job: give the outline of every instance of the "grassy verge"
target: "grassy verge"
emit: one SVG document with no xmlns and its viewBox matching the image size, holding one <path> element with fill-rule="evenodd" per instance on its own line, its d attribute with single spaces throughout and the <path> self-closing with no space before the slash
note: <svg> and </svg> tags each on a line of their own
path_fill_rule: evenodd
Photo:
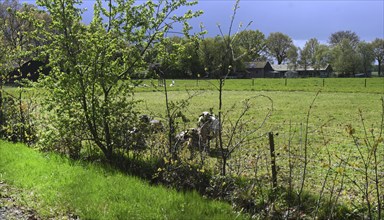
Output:
<svg viewBox="0 0 384 220">
<path fill-rule="evenodd" d="M 19 202 L 34 209 L 43 217 L 55 217 L 72 213 L 83 219 L 227 219 L 244 218 L 232 212 L 231 205 L 215 201 L 210 201 L 203 198 L 196 193 L 181 193 L 161 187 L 154 187 L 136 178 L 127 176 L 118 172 L 108 171 L 104 169 L 90 164 L 86 165 L 71 161 L 53 154 L 42 154 L 20 144 L 16 144 L 0 141 L 0 181 L 4 181 L 11 185 L 21 189 Z"/>
</svg>

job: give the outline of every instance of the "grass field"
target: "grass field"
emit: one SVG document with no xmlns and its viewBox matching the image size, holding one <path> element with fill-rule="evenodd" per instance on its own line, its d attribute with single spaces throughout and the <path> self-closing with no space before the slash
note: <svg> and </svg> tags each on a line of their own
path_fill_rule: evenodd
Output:
<svg viewBox="0 0 384 220">
<path fill-rule="evenodd" d="M 384 93 L 384 77 L 379 78 L 375 78 L 308 78 L 286 79 L 278 78 L 280 79 L 268 79 L 264 78 L 250 79 L 231 79 L 226 81 L 225 86 L 225 90 L 230 91 L 307 91 L 316 92 L 320 90 L 324 92 L 340 92 L 363 93 Z M 175 80 L 175 86 L 171 87 L 167 86 L 169 90 L 178 90 L 178 91 L 187 89 L 190 90 L 214 90 L 218 83 L 217 80 L 206 80 Z M 158 84 L 158 80 L 144 80 L 145 86 L 138 88 L 138 91 L 152 91 Z M 172 80 L 167 80 L 167 85 L 171 84 Z"/>
<path fill-rule="evenodd" d="M 349 124 L 356 126 L 360 125 L 359 112 L 359 108 L 363 113 L 366 124 L 370 126 L 377 127 L 380 122 L 381 104 L 380 100 L 384 93 L 357 93 L 335 92 L 321 92 L 317 98 L 311 111 L 311 117 L 310 124 L 314 127 L 318 127 L 323 124 L 327 123 L 327 127 L 336 134 L 343 131 L 345 126 Z M 232 105 L 237 105 L 237 109 L 241 109 L 241 101 L 247 98 L 256 97 L 252 102 L 252 108 L 248 114 L 259 120 L 263 119 L 271 105 L 268 99 L 259 95 L 268 96 L 273 100 L 273 112 L 263 129 L 265 132 L 270 131 L 281 131 L 280 127 L 290 121 L 295 124 L 299 124 L 304 122 L 310 105 L 315 97 L 316 92 L 297 91 L 225 91 L 223 103 L 225 109 L 230 109 Z M 202 112 L 213 108 L 213 112 L 217 114 L 218 102 L 218 93 L 210 90 L 208 91 L 198 91 L 198 95 L 191 99 L 189 108 L 184 112 L 193 122 L 189 125 L 194 127 L 197 120 L 197 116 Z M 165 95 L 161 92 L 140 92 L 136 94 L 136 98 L 144 100 L 140 107 L 149 114 L 157 116 L 164 117 L 165 113 Z M 187 98 L 190 92 L 180 91 L 173 91 L 168 94 L 171 101 L 178 101 Z M 228 115 L 235 116 L 240 112 L 235 110 Z"/>
<path fill-rule="evenodd" d="M 380 121 L 381 105 L 381 98 L 384 94 L 384 78 L 367 78 L 367 87 L 364 86 L 365 79 L 357 78 L 330 78 L 324 79 L 326 84 L 322 87 L 322 79 L 316 78 L 309 78 L 307 79 L 288 79 L 287 86 L 284 85 L 284 79 L 255 79 L 255 86 L 252 86 L 252 79 L 242 80 L 228 80 L 225 85 L 223 102 L 224 110 L 229 109 L 234 105 L 237 105 L 237 109 L 241 109 L 241 101 L 248 98 L 260 96 L 252 100 L 252 108 L 249 114 L 261 121 L 271 106 L 268 99 L 259 95 L 270 97 L 273 101 L 273 112 L 266 126 L 264 126 L 264 131 L 280 131 L 280 127 L 290 121 L 295 124 L 299 124 L 305 121 L 306 115 L 310 105 L 318 91 L 320 92 L 311 111 L 311 118 L 310 122 L 313 127 L 318 127 L 327 122 L 327 127 L 336 134 L 342 131 L 346 125 L 350 124 L 356 126 L 361 124 L 359 117 L 359 110 L 361 110 L 364 116 L 366 124 L 373 127 L 377 126 Z M 175 80 L 175 87 L 167 87 L 171 90 L 169 97 L 171 101 L 179 101 L 187 98 L 189 94 L 196 93 L 195 97 L 191 99 L 189 107 L 185 113 L 193 120 L 197 120 L 197 115 L 204 111 L 208 111 L 211 107 L 217 115 L 218 101 L 218 94 L 214 86 L 217 82 L 213 80 L 199 82 L 199 87 L 196 87 L 196 82 L 192 80 Z M 163 117 L 165 113 L 165 97 L 162 91 L 162 87 L 157 87 L 157 90 L 153 91 L 154 88 L 139 88 L 139 92 L 136 93 L 136 98 L 144 100 L 140 107 L 143 111 L 153 115 Z M 237 115 L 239 111 L 231 111 L 232 117 Z M 190 126 L 195 126 L 193 122 Z M 190 89 L 187 92 L 185 88 Z"/>
<path fill-rule="evenodd" d="M 271 132 L 278 134 L 275 138 L 278 165 L 279 169 L 279 181 L 286 188 L 289 184 L 286 180 L 291 179 L 294 188 L 299 186 L 301 181 L 306 120 L 309 109 L 310 113 L 308 128 L 308 164 L 306 190 L 314 195 L 321 195 L 332 201 L 336 189 L 341 190 L 337 199 L 350 207 L 358 207 L 367 202 L 359 196 L 364 186 L 362 172 L 365 160 L 371 157 L 366 144 L 359 145 L 367 141 L 374 142 L 373 134 L 377 137 L 382 129 L 382 104 L 381 100 L 384 94 L 384 78 L 368 78 L 365 86 L 365 79 L 325 79 L 323 88 L 321 79 L 288 79 L 286 87 L 284 79 L 256 79 L 252 87 L 252 80 L 228 80 L 224 86 L 223 101 L 224 112 L 235 105 L 237 106 L 226 116 L 235 120 L 241 109 L 241 101 L 247 98 L 255 97 L 252 102 L 252 107 L 247 117 L 255 117 L 255 124 L 250 126 L 258 126 L 272 107 L 266 96 L 273 100 L 273 112 L 269 119 L 256 134 L 257 138 L 244 148 L 240 148 L 231 158 L 229 173 L 233 175 L 242 175 L 264 181 L 264 185 L 268 184 L 270 180 L 268 139 L 266 133 Z M 215 81 L 199 81 L 199 88 L 194 81 L 176 81 L 174 87 L 170 87 L 169 97 L 170 101 L 179 101 L 186 98 L 196 90 L 197 95 L 191 99 L 189 107 L 182 112 L 192 120 L 186 127 L 195 127 L 199 113 L 212 109 L 217 115 L 218 107 L 218 93 L 214 88 Z M 161 118 L 165 116 L 165 96 L 160 90 L 152 92 L 136 92 L 136 97 L 145 101 L 139 107 L 151 115 Z M 348 134 L 347 126 L 352 126 L 360 138 L 357 145 Z M 310 110 L 310 106 L 319 90 L 321 91 Z M 373 193 L 373 181 L 369 182 L 370 193 Z M 384 157 L 384 151 L 381 147 L 377 154 Z M 371 163 L 368 170 L 371 176 L 373 172 Z M 149 91 L 149 88 L 139 88 L 143 91 Z M 364 126 L 369 134 L 364 138 L 365 133 Z M 380 161 L 378 167 L 383 167 L 384 163 Z M 255 166 L 259 168 L 255 175 Z M 290 163 L 295 165 L 290 169 Z M 186 93 L 185 88 L 191 89 Z M 361 110 L 363 121 L 360 115 Z"/>
<path fill-rule="evenodd" d="M 21 144 L 12 144 L 0 140 L 0 180 L 21 189 L 17 198 L 18 202 L 37 211 L 45 219 L 52 217 L 56 219 L 64 218 L 69 214 L 77 215 L 82 219 L 236 219 L 244 218 L 233 213 L 229 204 L 204 199 L 196 193 L 192 192 L 183 193 L 157 186 L 151 186 L 147 183 L 134 177 L 127 176 L 118 172 L 90 164 L 83 164 L 66 159 L 53 154 L 42 154 Z"/>
<path fill-rule="evenodd" d="M 363 191 L 367 188 L 372 205 L 375 204 L 375 188 L 373 175 L 372 148 L 366 147 L 373 143 L 377 143 L 377 154 L 381 159 L 384 155 L 383 144 L 377 137 L 383 129 L 382 124 L 383 108 L 381 100 L 384 94 L 384 78 L 334 78 L 281 79 L 242 79 L 226 80 L 223 96 L 223 108 L 228 122 L 223 127 L 229 126 L 238 116 L 242 108 L 242 101 L 251 97 L 251 107 L 245 119 L 253 118 L 247 129 L 258 127 L 263 121 L 268 111 L 272 109 L 272 114 L 261 128 L 256 132 L 253 140 L 236 150 L 229 161 L 228 174 L 235 176 L 246 177 L 257 181 L 258 185 L 256 198 L 263 200 L 263 196 L 270 183 L 269 144 L 267 136 L 268 132 L 274 132 L 277 157 L 279 185 L 284 188 L 290 188 L 297 191 L 301 184 L 303 172 L 303 163 L 307 165 L 307 176 L 304 190 L 313 196 L 319 202 L 311 204 L 310 210 L 319 205 L 323 207 L 326 218 L 332 215 L 331 208 L 326 205 L 340 202 L 350 209 L 349 213 L 357 213 L 352 219 L 360 219 L 366 217 L 366 199 Z M 180 124 L 178 132 L 185 128 L 196 127 L 198 115 L 211 109 L 216 115 L 218 110 L 217 80 L 175 80 L 175 86 L 169 87 L 169 100 L 175 103 L 185 99 L 194 94 L 188 107 L 182 111 L 191 121 L 186 124 Z M 145 80 L 142 85 L 137 87 L 135 91 L 135 99 L 143 100 L 138 106 L 139 111 L 165 121 L 165 96 L 163 92 L 163 87 L 153 86 L 157 81 Z M 220 161 L 215 158 L 211 158 L 206 163 L 207 169 L 211 169 L 218 174 L 217 167 Z M 348 128 L 352 128 L 359 139 L 355 141 L 348 134 Z M 380 170 L 384 169 L 384 161 L 380 160 L 377 164 Z M 304 148 L 308 149 L 307 162 L 304 162 Z M 80 212 L 87 216 L 88 211 L 83 211 L 94 208 L 85 207 Z M 384 173 L 380 171 L 379 176 L 380 184 L 384 179 Z M 364 172 L 369 173 L 368 184 L 364 180 Z M 162 215 L 161 208 L 157 208 L 156 215 Z M 106 188 L 110 188 L 110 183 L 101 183 Z M 15 93 L 15 88 L 8 88 L 8 92 Z M 308 130 L 306 123 L 309 109 Z M 384 190 L 381 183 L 380 192 Z M 167 86 L 172 82 L 168 79 Z M 157 145 L 161 141 L 156 139 Z M 169 198 L 173 200 L 178 198 Z"/>
</svg>

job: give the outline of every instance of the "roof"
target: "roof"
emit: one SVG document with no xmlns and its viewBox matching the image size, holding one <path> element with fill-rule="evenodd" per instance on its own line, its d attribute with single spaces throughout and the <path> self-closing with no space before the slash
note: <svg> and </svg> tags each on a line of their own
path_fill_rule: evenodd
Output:
<svg viewBox="0 0 384 220">
<path fill-rule="evenodd" d="M 292 70 L 297 71 L 313 71 L 317 70 L 321 71 L 323 70 L 327 70 L 327 69 L 329 65 L 328 63 L 325 67 L 318 68 L 320 69 L 316 69 L 312 66 L 310 66 L 308 65 L 305 69 L 305 67 L 300 65 L 296 66 L 296 68 L 293 67 L 288 64 L 282 64 L 278 65 L 272 65 L 272 68 L 276 71 L 288 71 Z"/>
<path fill-rule="evenodd" d="M 275 71 L 284 72 L 292 70 L 297 71 L 315 71 L 315 68 L 312 66 L 307 66 L 305 69 L 304 67 L 299 65 L 294 68 L 295 67 L 288 65 L 290 64 L 270 64 L 273 70 Z M 270 62 L 263 61 L 265 62 L 246 62 L 245 64 L 247 69 L 262 69 Z M 327 70 L 329 66 L 329 64 L 325 65 L 327 66 L 317 69 L 320 70 Z"/>
<path fill-rule="evenodd" d="M 290 70 L 289 66 L 286 64 L 281 64 L 277 65 L 273 64 L 271 65 L 274 70 L 277 71 L 286 71 Z"/>
<path fill-rule="evenodd" d="M 261 62 L 246 62 L 245 65 L 247 69 L 260 69 L 264 68 L 267 64 L 269 62 L 263 61 L 259 61 Z"/>
</svg>

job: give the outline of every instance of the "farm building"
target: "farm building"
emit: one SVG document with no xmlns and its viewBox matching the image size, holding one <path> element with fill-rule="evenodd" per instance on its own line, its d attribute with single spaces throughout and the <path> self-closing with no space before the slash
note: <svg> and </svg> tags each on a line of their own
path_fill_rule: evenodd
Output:
<svg viewBox="0 0 384 220">
<path fill-rule="evenodd" d="M 7 83 L 14 83 L 19 80 L 23 79 L 27 79 L 34 82 L 38 80 L 40 74 L 48 75 L 51 67 L 47 67 L 47 64 L 41 61 L 31 60 L 23 64 L 18 68 L 16 68 L 10 72 L 8 74 L 8 78 Z"/>
<path fill-rule="evenodd" d="M 245 63 L 246 73 L 247 73 L 246 76 L 248 78 L 262 78 L 269 77 L 266 75 L 270 75 L 270 73 L 274 71 L 270 63 L 261 61 L 262 62 L 249 62 Z"/>
<path fill-rule="evenodd" d="M 332 73 L 332 68 L 329 64 L 322 68 L 316 69 L 314 67 L 310 66 L 305 67 L 301 66 L 294 66 L 287 64 L 283 64 L 277 65 L 271 64 L 268 62 L 247 62 L 246 65 L 246 73 L 247 71 L 246 77 L 251 78 L 278 78 L 285 77 L 289 78 L 298 77 L 329 77 Z"/>
</svg>

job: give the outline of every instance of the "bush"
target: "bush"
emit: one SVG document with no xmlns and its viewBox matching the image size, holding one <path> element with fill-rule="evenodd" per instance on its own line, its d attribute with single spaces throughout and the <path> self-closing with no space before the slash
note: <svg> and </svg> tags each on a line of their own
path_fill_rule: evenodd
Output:
<svg viewBox="0 0 384 220">
<path fill-rule="evenodd" d="M 31 103 L 26 102 L 22 101 L 21 96 L 21 90 L 18 98 L 14 97 L 10 95 L 5 96 L 1 96 L 1 118 L 0 137 L 3 139 L 14 142 L 22 142 L 31 145 L 37 141 L 37 136 L 36 129 L 34 124 L 32 115 L 33 107 Z"/>
<path fill-rule="evenodd" d="M 155 182 L 164 184 L 165 185 L 170 186 L 178 190 L 196 190 L 201 193 L 204 193 L 209 185 L 210 174 L 205 171 L 204 169 L 199 167 L 199 166 L 183 163 L 177 160 L 170 159 L 164 158 L 153 178 Z"/>
</svg>

